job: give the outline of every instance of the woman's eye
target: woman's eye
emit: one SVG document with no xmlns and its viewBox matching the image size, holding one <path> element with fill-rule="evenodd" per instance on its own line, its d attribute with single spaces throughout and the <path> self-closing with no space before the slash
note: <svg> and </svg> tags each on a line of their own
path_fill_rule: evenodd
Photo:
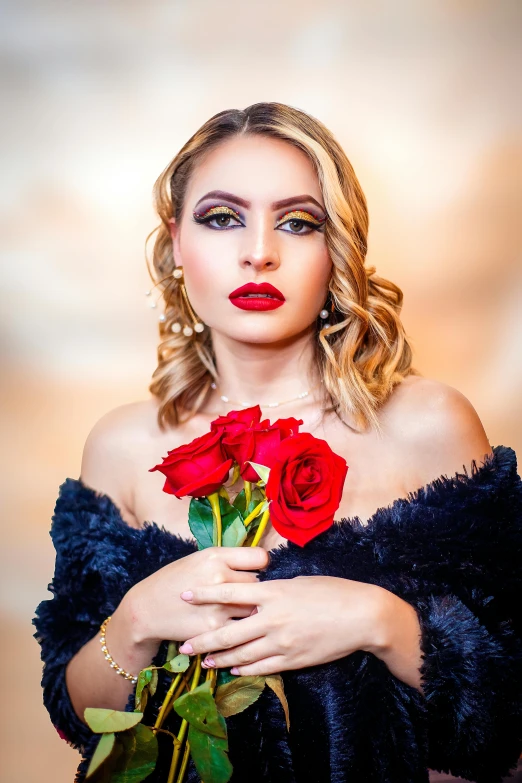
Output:
<svg viewBox="0 0 522 783">
<path fill-rule="evenodd" d="M 194 220 L 199 224 L 208 224 L 213 230 L 226 230 L 232 227 L 231 221 L 236 221 L 236 224 L 242 225 L 239 219 L 239 215 L 235 211 L 228 207 L 214 207 L 201 214 L 194 213 Z M 216 225 L 212 225 L 210 224 L 216 221 Z"/>
<path fill-rule="evenodd" d="M 287 225 L 291 229 L 286 233 L 307 234 L 311 232 L 314 228 L 311 223 L 306 222 L 302 219 L 294 219 L 296 218 L 278 224 L 278 228 L 283 225 Z M 305 231 L 300 230 L 304 227 L 306 227 L 309 229 Z"/>
<path fill-rule="evenodd" d="M 223 228 L 227 228 L 232 225 L 231 221 L 235 221 L 238 222 L 236 218 L 228 214 L 219 214 L 205 220 L 204 222 L 211 223 L 215 220 L 215 227 Z"/>
<path fill-rule="evenodd" d="M 311 233 L 315 230 L 320 230 L 325 222 L 326 218 L 321 219 L 317 218 L 306 212 L 299 210 L 288 213 L 277 221 L 276 228 L 283 226 L 289 226 L 289 230 L 284 229 L 286 233 L 293 233 L 299 235 L 307 235 Z M 303 226 L 308 229 L 303 231 Z"/>
<path fill-rule="evenodd" d="M 291 233 L 302 236 L 309 235 L 312 231 L 321 230 L 327 218 L 319 218 L 303 210 L 295 210 L 287 213 L 277 220 L 275 228 L 278 229 L 283 226 L 288 226 L 288 229 L 284 229 L 286 233 Z M 193 212 L 193 218 L 196 223 L 201 224 L 207 224 L 214 230 L 228 230 L 235 227 L 244 225 L 241 221 L 238 213 L 230 207 L 224 206 L 214 206 L 202 213 Z"/>
</svg>

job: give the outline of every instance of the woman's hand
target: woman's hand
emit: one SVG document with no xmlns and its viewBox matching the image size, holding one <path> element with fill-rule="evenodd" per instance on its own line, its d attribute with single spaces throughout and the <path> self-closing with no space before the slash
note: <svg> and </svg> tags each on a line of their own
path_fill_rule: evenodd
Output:
<svg viewBox="0 0 522 783">
<path fill-rule="evenodd" d="M 342 578 L 323 576 L 300 576 L 292 579 L 268 581 L 248 584 L 225 584 L 199 587 L 190 580 L 185 587 L 193 593 L 192 599 L 182 594 L 183 599 L 197 606 L 214 605 L 241 606 L 253 612 L 251 616 L 187 639 L 180 651 L 196 654 L 209 652 L 214 654 L 206 658 L 207 666 L 234 667 L 233 673 L 244 675 L 264 675 L 328 662 L 345 656 L 357 650 L 372 650 L 378 644 L 384 594 L 392 595 L 378 586 Z"/>
<path fill-rule="evenodd" d="M 266 567 L 270 555 L 261 547 L 242 548 L 236 547 L 209 547 L 186 556 L 161 568 L 131 588 L 114 614 L 110 631 L 130 641 L 133 646 L 153 655 L 162 640 L 180 640 L 233 623 L 233 618 L 247 617 L 255 606 L 244 603 L 240 605 L 234 603 L 208 602 L 201 606 L 192 606 L 180 598 L 180 594 L 189 584 L 196 589 L 215 589 L 225 583 L 229 588 L 237 583 L 245 585 L 257 582 L 256 570 Z"/>
</svg>

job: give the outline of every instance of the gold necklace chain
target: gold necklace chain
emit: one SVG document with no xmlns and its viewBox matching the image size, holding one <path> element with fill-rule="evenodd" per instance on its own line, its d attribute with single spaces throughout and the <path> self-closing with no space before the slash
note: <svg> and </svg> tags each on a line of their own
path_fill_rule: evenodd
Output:
<svg viewBox="0 0 522 783">
<path fill-rule="evenodd" d="M 322 380 L 320 383 L 301 393 L 295 397 L 282 401 L 263 404 L 259 403 L 261 408 L 274 408 L 291 402 L 300 400 L 309 396 L 310 392 L 318 388 L 322 384 Z M 242 401 L 236 401 L 231 399 L 225 395 L 220 395 L 221 401 L 230 404 L 239 406 L 243 408 L 251 407 L 257 403 Z M 210 387 L 215 390 L 217 389 L 216 383 L 212 382 Z"/>
</svg>

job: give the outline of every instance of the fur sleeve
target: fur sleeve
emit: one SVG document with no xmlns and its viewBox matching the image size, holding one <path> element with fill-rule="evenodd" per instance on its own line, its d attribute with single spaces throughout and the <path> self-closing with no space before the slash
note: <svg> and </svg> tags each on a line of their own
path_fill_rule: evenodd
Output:
<svg viewBox="0 0 522 783">
<path fill-rule="evenodd" d="M 417 611 L 421 628 L 421 649 L 423 660 L 420 671 L 427 710 L 430 767 L 469 779 L 491 783 L 514 768 L 522 751 L 522 613 L 519 605 L 522 592 L 522 483 L 516 471 L 516 460 L 513 450 L 496 450 L 497 470 L 479 472 L 476 482 L 455 498 L 447 522 L 441 522 L 439 539 L 434 541 L 432 557 L 446 566 L 445 590 L 441 590 L 441 580 L 412 601 Z M 451 520 L 453 520 L 454 542 L 449 537 Z"/>
<path fill-rule="evenodd" d="M 492 596 L 468 601 L 470 606 L 453 594 L 422 599 L 416 606 L 421 628 L 421 647 L 423 662 L 420 669 L 427 713 L 429 745 L 428 765 L 432 768 L 471 780 L 487 783 L 498 780 L 516 765 L 522 749 L 522 641 L 515 622 L 504 617 L 501 608 L 495 609 Z"/>
<path fill-rule="evenodd" d="M 96 493 L 80 481 L 69 478 L 62 484 L 52 520 L 51 535 L 56 552 L 54 576 L 48 588 L 53 597 L 38 604 L 33 622 L 36 629 L 35 637 L 41 646 L 41 657 L 44 664 L 42 680 L 43 700 L 53 724 L 72 746 L 83 752 L 94 735 L 75 713 L 66 687 L 65 672 L 68 661 L 97 633 L 103 620 L 115 610 L 123 597 L 133 585 L 167 563 L 196 550 L 192 543 L 171 535 L 153 524 L 134 530 L 122 520 L 120 511 L 108 496 Z"/>
<path fill-rule="evenodd" d="M 417 609 L 421 631 L 421 674 L 424 697 L 383 669 L 380 687 L 382 701 L 398 686 L 411 692 L 417 705 L 415 726 L 426 738 L 426 766 L 481 783 L 498 783 L 516 764 L 522 750 L 522 615 L 519 602 L 522 594 L 522 486 L 513 449 L 499 445 L 481 467 L 473 466 L 471 475 L 463 474 L 438 479 L 406 498 L 378 511 L 365 527 L 356 520 L 343 520 L 301 549 L 292 544 L 273 551 L 270 563 L 259 579 L 291 578 L 300 575 L 328 575 L 377 584 L 401 597 Z M 397 727 L 403 723 L 404 705 L 393 694 L 388 711 L 388 731 L 397 737 Z M 362 685 L 358 691 L 359 713 L 353 723 L 359 724 L 366 714 L 371 693 Z M 415 748 L 411 744 L 401 752 L 414 758 Z M 351 727 L 341 713 L 335 721 Z"/>
</svg>

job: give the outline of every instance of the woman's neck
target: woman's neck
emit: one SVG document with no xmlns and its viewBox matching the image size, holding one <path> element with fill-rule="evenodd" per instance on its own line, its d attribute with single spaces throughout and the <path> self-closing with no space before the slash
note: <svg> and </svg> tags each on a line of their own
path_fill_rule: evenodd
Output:
<svg viewBox="0 0 522 783">
<path fill-rule="evenodd" d="M 212 333 L 213 345 L 219 377 L 218 386 L 204 408 L 214 410 L 222 394 L 232 401 L 249 402 L 253 405 L 259 403 L 263 409 L 270 403 L 281 402 L 294 399 L 304 392 L 318 392 L 316 398 L 321 398 L 320 378 L 314 363 L 314 349 L 311 332 L 307 332 L 291 340 L 274 344 L 251 344 L 241 343 L 218 333 Z M 280 416 L 287 415 L 282 406 Z"/>
</svg>

